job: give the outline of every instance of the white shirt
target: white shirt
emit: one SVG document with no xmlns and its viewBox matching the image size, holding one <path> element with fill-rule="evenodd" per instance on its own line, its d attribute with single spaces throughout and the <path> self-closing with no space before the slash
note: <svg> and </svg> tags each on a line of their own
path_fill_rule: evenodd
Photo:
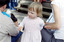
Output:
<svg viewBox="0 0 64 42">
<path fill-rule="evenodd" d="M 44 25 L 44 21 L 40 18 L 38 17 L 34 19 L 30 19 L 29 17 L 25 17 L 21 23 L 20 22 L 20 26 L 24 26 L 25 27 L 24 30 L 21 40 L 21 42 L 41 42 L 41 34 L 40 30 L 42 29 Z M 27 40 L 27 38 L 28 38 L 28 39 Z"/>
<path fill-rule="evenodd" d="M 60 15 L 61 19 L 60 22 L 61 20 L 61 28 L 60 29 L 55 31 L 54 35 L 56 39 L 64 39 L 64 0 L 54 0 L 50 3 L 53 4 L 54 4 L 59 7 L 60 11 Z"/>
<path fill-rule="evenodd" d="M 25 28 L 29 28 L 29 25 L 31 25 L 32 28 L 32 25 L 34 25 L 35 24 L 35 26 L 33 26 L 34 28 L 33 29 L 35 29 L 36 27 L 40 29 L 42 29 L 44 25 L 44 21 L 41 18 L 37 17 L 36 19 L 30 19 L 28 16 L 23 19 L 23 21 L 20 23 L 19 28 L 21 25 L 23 27 L 25 26 Z M 31 24 L 33 24 L 31 25 Z M 26 23 L 27 22 L 27 23 Z M 28 25 L 28 26 L 27 26 Z M 39 25 L 39 26 L 38 25 Z"/>
</svg>

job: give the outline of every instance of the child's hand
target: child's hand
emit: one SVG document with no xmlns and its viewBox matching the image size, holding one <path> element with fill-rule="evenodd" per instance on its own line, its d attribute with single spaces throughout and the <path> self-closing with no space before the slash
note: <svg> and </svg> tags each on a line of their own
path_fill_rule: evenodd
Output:
<svg viewBox="0 0 64 42">
<path fill-rule="evenodd" d="M 20 31 L 23 32 L 23 30 Z"/>
<path fill-rule="evenodd" d="M 19 27 L 20 32 L 21 31 L 21 27 Z"/>
<path fill-rule="evenodd" d="M 19 27 L 19 29 L 22 33 L 23 32 L 23 28 L 21 27 Z"/>
</svg>

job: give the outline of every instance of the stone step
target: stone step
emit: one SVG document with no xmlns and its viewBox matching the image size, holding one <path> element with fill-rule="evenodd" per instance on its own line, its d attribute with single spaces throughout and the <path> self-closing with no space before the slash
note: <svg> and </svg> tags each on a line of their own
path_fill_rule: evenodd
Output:
<svg viewBox="0 0 64 42">
<path fill-rule="evenodd" d="M 28 1 L 24 0 L 26 1 L 22 1 L 18 2 L 21 4 L 26 3 L 31 3 L 33 1 Z"/>
<path fill-rule="evenodd" d="M 50 15 L 50 13 L 48 12 L 42 12 L 42 14 L 44 18 L 48 18 Z"/>
<path fill-rule="evenodd" d="M 22 6 L 23 7 L 29 8 L 27 7 L 31 4 L 29 3 L 25 3 L 21 4 Z M 48 9 L 51 10 L 51 7 L 43 6 L 44 9 Z"/>
<path fill-rule="evenodd" d="M 13 7 L 19 10 L 20 9 L 21 10 L 28 11 L 28 9 L 27 8 L 17 7 Z"/>
<path fill-rule="evenodd" d="M 50 16 L 50 13 L 48 12 L 42 12 L 42 15 L 45 15 Z"/>
<path fill-rule="evenodd" d="M 16 8 L 18 10 L 28 11 L 28 8 L 22 7 L 13 7 Z M 44 12 L 48 12 L 51 13 L 52 11 L 50 7 L 50 9 L 46 9 L 49 7 L 44 7 L 43 10 Z"/>
<path fill-rule="evenodd" d="M 51 12 L 52 11 L 51 8 L 47 7 L 43 7 L 43 11 L 47 11 L 48 9 L 48 13 L 50 11 Z M 27 11 L 28 9 L 24 7 L 14 7 L 14 8 Z M 50 9 L 50 10 L 49 11 L 49 9 Z"/>
<path fill-rule="evenodd" d="M 26 8 L 18 7 L 14 7 L 14 8 L 26 11 L 28 11 L 28 9 Z M 49 12 L 42 12 L 45 13 L 49 14 Z"/>
<path fill-rule="evenodd" d="M 47 7 L 43 6 L 43 8 L 48 9 L 52 10 L 51 9 L 51 7 Z"/>
<path fill-rule="evenodd" d="M 24 6 L 28 6 L 31 2 L 32 4 L 32 1 L 20 1 L 19 3 L 18 1 L 18 6 L 16 7 L 20 7 L 24 5 Z"/>
<path fill-rule="evenodd" d="M 21 7 L 15 7 L 19 12 L 26 13 L 27 14 L 28 13 L 28 7 L 32 3 L 32 1 L 21 1 L 20 4 Z M 51 7 L 43 6 L 43 13 L 42 13 L 43 17 L 45 17 L 48 18 L 52 10 L 51 10 Z M 47 3 L 46 4 L 47 4 Z M 49 3 L 50 4 L 50 3 Z M 50 5 L 49 6 L 50 6 Z"/>
</svg>

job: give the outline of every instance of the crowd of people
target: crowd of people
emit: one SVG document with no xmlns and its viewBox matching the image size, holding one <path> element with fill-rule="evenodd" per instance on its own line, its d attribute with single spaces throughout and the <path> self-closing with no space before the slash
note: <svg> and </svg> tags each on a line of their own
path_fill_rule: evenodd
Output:
<svg viewBox="0 0 64 42">
<path fill-rule="evenodd" d="M 10 14 L 10 15 L 5 12 L 7 11 L 5 11 L 7 4 L 11 1 L 9 0 L 0 0 L 0 42 L 16 42 L 16 41 L 20 36 L 21 38 L 21 42 L 64 42 L 64 18 L 63 20 L 64 16 L 63 13 L 64 15 L 64 4 L 63 6 L 64 2 L 63 3 L 64 0 L 49 0 L 51 1 L 52 11 L 52 12 L 46 22 L 44 22 L 44 20 L 42 18 L 42 9 L 43 7 L 41 3 L 40 2 L 36 2 L 37 0 L 36 1 L 31 3 L 28 8 L 28 16 L 24 17 L 23 21 L 19 24 L 21 25 L 18 25 L 18 21 L 16 17 L 11 13 Z M 22 34 L 22 38 L 21 36 Z"/>
</svg>

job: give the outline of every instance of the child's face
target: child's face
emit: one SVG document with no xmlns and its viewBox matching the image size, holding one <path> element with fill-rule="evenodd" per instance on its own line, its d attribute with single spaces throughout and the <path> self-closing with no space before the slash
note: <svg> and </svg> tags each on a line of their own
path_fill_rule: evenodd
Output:
<svg viewBox="0 0 64 42">
<path fill-rule="evenodd" d="M 33 11 L 28 11 L 28 14 L 29 18 L 33 19 L 37 17 L 37 13 Z"/>
</svg>

